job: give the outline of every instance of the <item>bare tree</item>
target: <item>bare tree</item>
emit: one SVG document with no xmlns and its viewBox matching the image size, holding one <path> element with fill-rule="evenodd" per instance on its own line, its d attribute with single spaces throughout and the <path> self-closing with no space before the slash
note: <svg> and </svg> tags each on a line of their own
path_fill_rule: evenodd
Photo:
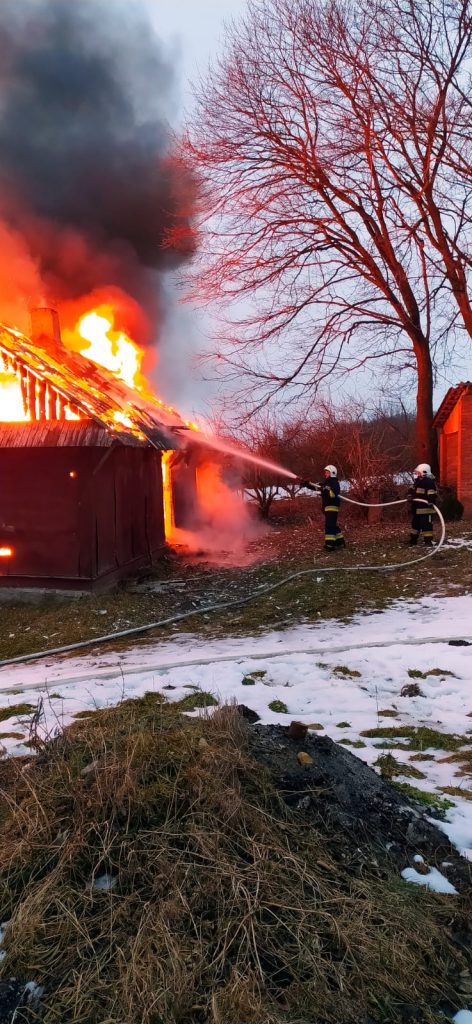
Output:
<svg viewBox="0 0 472 1024">
<path fill-rule="evenodd" d="M 202 257 L 197 267 L 198 292 L 234 305 L 232 340 L 218 353 L 227 372 L 240 382 L 245 378 L 256 408 L 276 393 L 316 392 L 324 379 L 382 361 L 376 373 L 415 371 L 417 382 L 416 458 L 436 462 L 432 424 L 434 363 L 448 358 L 458 331 L 472 332 L 467 276 L 470 269 L 471 110 L 467 63 L 471 55 L 472 0 L 375 0 L 366 6 L 358 0 L 252 0 L 247 16 L 230 31 L 228 52 L 215 67 L 200 92 L 198 120 L 186 139 L 186 151 L 202 179 Z M 251 303 L 250 312 L 237 316 L 243 300 Z"/>
</svg>

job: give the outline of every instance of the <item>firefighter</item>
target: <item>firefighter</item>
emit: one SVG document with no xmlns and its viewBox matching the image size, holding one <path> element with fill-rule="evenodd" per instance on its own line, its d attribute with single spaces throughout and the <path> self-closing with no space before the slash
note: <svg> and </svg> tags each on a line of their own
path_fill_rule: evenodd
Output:
<svg viewBox="0 0 472 1024">
<path fill-rule="evenodd" d="M 338 523 L 338 516 L 340 504 L 340 486 L 337 477 L 337 468 L 329 463 L 324 469 L 324 481 L 319 485 L 315 485 L 306 480 L 300 480 L 301 485 L 321 494 L 323 511 L 325 516 L 325 550 L 331 551 L 345 547 L 344 535 Z"/>
<path fill-rule="evenodd" d="M 437 498 L 437 491 L 436 482 L 429 465 L 424 463 L 418 465 L 414 471 L 414 482 L 408 493 L 408 497 L 411 504 L 412 520 L 409 544 L 415 546 L 421 533 L 426 546 L 433 546 L 433 536 L 432 517 L 434 513 L 432 504 Z"/>
</svg>

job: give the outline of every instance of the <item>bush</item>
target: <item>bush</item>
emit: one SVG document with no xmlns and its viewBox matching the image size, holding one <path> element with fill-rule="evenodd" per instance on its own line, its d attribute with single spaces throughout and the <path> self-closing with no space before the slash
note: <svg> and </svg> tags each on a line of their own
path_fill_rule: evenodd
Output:
<svg viewBox="0 0 472 1024">
<path fill-rule="evenodd" d="M 463 518 L 464 508 L 463 504 L 459 501 L 453 488 L 441 488 L 439 494 L 439 506 L 444 518 L 448 522 L 454 522 L 459 521 Z"/>
</svg>

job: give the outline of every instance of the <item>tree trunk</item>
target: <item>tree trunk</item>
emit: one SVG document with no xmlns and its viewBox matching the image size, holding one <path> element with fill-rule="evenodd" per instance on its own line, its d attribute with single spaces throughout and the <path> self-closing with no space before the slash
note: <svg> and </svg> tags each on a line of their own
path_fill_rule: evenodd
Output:
<svg viewBox="0 0 472 1024">
<path fill-rule="evenodd" d="M 431 465 L 433 473 L 437 473 L 438 465 L 437 438 L 432 424 L 433 420 L 433 372 L 430 352 L 427 346 L 415 347 L 415 352 L 417 364 L 417 390 L 416 413 L 416 456 L 418 463 L 425 462 Z"/>
</svg>

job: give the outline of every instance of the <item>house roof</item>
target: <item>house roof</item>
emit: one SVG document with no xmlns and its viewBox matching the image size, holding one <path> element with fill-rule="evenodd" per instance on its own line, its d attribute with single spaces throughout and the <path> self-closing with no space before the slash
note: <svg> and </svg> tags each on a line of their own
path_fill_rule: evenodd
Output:
<svg viewBox="0 0 472 1024">
<path fill-rule="evenodd" d="M 46 383 L 70 405 L 77 408 L 83 418 L 91 422 L 112 433 L 113 438 L 124 443 L 150 444 L 162 450 L 181 448 L 179 433 L 188 430 L 186 423 L 176 412 L 159 401 L 131 389 L 111 373 L 79 354 L 71 351 L 49 337 L 33 341 L 17 331 L 0 324 L 0 351 L 8 357 L 15 367 L 30 373 L 37 379 Z M 81 435 L 70 430 L 69 437 Z"/>
<path fill-rule="evenodd" d="M 472 382 L 463 382 L 454 387 L 449 389 L 436 414 L 433 421 L 433 426 L 438 429 L 442 427 L 463 395 L 468 393 L 472 393 Z"/>
</svg>

